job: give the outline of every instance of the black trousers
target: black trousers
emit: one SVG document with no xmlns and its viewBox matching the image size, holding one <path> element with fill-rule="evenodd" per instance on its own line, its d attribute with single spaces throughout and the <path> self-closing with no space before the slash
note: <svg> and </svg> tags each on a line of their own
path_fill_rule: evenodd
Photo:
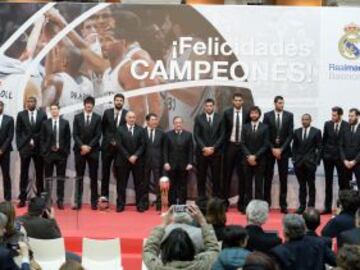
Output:
<svg viewBox="0 0 360 270">
<path fill-rule="evenodd" d="M 117 173 L 117 206 L 124 206 L 126 202 L 126 189 L 128 182 L 129 177 L 131 171 L 133 176 L 135 188 L 136 200 L 136 205 L 139 207 L 143 207 L 147 201 L 145 197 L 145 181 L 143 181 L 144 175 L 143 169 L 143 164 L 141 160 L 137 160 L 136 164 L 132 164 L 127 160 L 122 162 L 116 167 Z"/>
<path fill-rule="evenodd" d="M 354 172 L 357 184 L 358 189 L 360 189 L 360 164 L 357 163 L 352 169 L 347 169 L 344 165 L 344 181 L 347 181 L 348 184 L 352 180 L 352 176 Z"/>
<path fill-rule="evenodd" d="M 277 162 L 280 184 L 280 199 L 279 197 L 280 206 L 283 210 L 287 208 L 287 181 L 288 175 L 289 157 L 286 155 L 282 155 L 280 160 L 276 160 L 272 154 L 267 156 L 265 173 L 264 198 L 268 203 L 271 208 L 271 199 L 272 181 L 273 181 L 275 161 Z"/>
<path fill-rule="evenodd" d="M 111 167 L 112 163 L 115 161 L 116 155 L 116 150 L 115 152 L 113 148 L 108 150 L 103 150 L 102 153 L 102 172 L 101 191 L 101 196 L 105 196 L 105 197 L 109 198 L 109 187 L 110 183 Z M 114 169 L 114 175 L 116 179 L 116 169 Z"/>
<path fill-rule="evenodd" d="M 45 178 L 52 177 L 53 175 L 54 170 L 56 167 L 56 176 L 61 178 L 65 178 L 66 172 L 67 157 L 57 155 L 56 153 L 51 153 L 46 157 L 44 158 L 45 176 Z M 58 202 L 62 202 L 64 201 L 64 197 L 65 179 L 58 179 L 56 184 L 57 186 L 57 200 Z M 49 193 L 50 192 L 52 191 L 50 190 L 54 183 L 48 180 L 45 184 L 45 187 Z"/>
<path fill-rule="evenodd" d="M 324 168 L 325 172 L 325 209 L 330 210 L 332 209 L 333 195 L 333 183 L 334 173 L 334 169 L 335 167 L 337 172 L 338 178 L 338 182 L 339 188 L 340 190 L 349 189 L 349 180 L 344 177 L 345 172 L 345 168 L 341 160 L 339 159 L 333 160 L 335 159 L 323 159 Z"/>
<path fill-rule="evenodd" d="M 148 202 L 149 200 L 149 194 L 150 190 L 154 191 L 156 195 L 156 202 L 160 202 L 161 200 L 160 195 L 160 191 L 159 180 L 162 175 L 162 167 L 154 167 L 147 165 L 145 165 L 144 170 L 144 202 Z M 151 189 L 151 173 L 153 176 L 153 180 L 154 178 L 153 185 L 153 189 Z"/>
<path fill-rule="evenodd" d="M 75 160 L 76 174 L 78 178 L 76 182 L 76 191 L 75 199 L 77 204 L 82 204 L 83 188 L 83 179 L 85 172 L 86 164 L 88 164 L 90 180 L 91 196 L 91 204 L 93 205 L 97 203 L 98 197 L 98 166 L 99 160 L 98 155 L 89 155 L 91 154 L 84 155 L 80 155 L 80 153 L 75 153 Z"/>
<path fill-rule="evenodd" d="M 12 188 L 10 174 L 10 151 L 5 151 L 0 157 L 0 165 L 2 172 L 3 177 L 3 181 L 4 199 L 7 201 L 11 201 L 12 195 Z"/>
<path fill-rule="evenodd" d="M 245 207 L 253 198 L 253 183 L 255 179 L 255 199 L 263 200 L 264 198 L 264 178 L 265 164 L 265 160 L 263 159 L 259 159 L 261 160 L 257 160 L 258 164 L 254 166 L 250 166 L 246 160 L 243 161 L 244 166 L 245 180 Z"/>
<path fill-rule="evenodd" d="M 26 201 L 27 197 L 27 190 L 29 182 L 29 169 L 31 160 L 33 160 L 35 167 L 36 178 L 36 182 L 37 196 L 41 196 L 39 195 L 44 191 L 44 187 L 43 176 L 44 176 L 43 159 L 41 155 L 37 153 L 30 153 L 28 154 L 20 154 L 21 165 L 20 180 L 20 192 L 19 199 L 22 201 Z"/>
<path fill-rule="evenodd" d="M 224 160 L 224 164 L 223 168 L 224 170 L 222 198 L 227 200 L 230 196 L 230 189 L 233 171 L 235 167 L 238 178 L 238 195 L 239 193 L 238 207 L 244 207 L 245 182 L 245 178 L 243 170 L 242 159 L 243 155 L 242 153 L 240 144 L 230 143 L 225 147 Z"/>
<path fill-rule="evenodd" d="M 306 166 L 302 164 L 298 166 L 295 166 L 295 172 L 297 179 L 299 183 L 299 196 L 300 208 L 306 209 L 307 193 L 309 193 L 308 207 L 315 207 L 315 199 L 316 195 L 315 178 L 316 166 L 312 167 Z M 307 192 L 307 188 L 308 190 L 310 192 Z"/>
<path fill-rule="evenodd" d="M 221 195 L 220 185 L 221 169 L 221 154 L 217 153 L 211 156 L 206 157 L 199 153 L 197 155 L 197 164 L 198 176 L 197 180 L 198 194 L 199 197 L 206 197 L 206 187 L 207 173 L 209 166 L 211 171 L 212 193 L 212 197 L 220 197 Z"/>
<path fill-rule="evenodd" d="M 178 204 L 185 204 L 187 199 L 187 183 L 188 171 L 184 170 L 176 169 L 168 171 L 168 175 L 170 179 L 169 201 L 170 206 L 171 205 Z"/>
</svg>

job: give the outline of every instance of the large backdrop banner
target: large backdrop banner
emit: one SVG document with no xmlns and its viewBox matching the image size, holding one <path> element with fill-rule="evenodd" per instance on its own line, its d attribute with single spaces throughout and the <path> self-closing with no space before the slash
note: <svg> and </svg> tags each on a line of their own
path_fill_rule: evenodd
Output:
<svg viewBox="0 0 360 270">
<path fill-rule="evenodd" d="M 184 117 L 186 129 L 192 130 L 193 118 L 202 110 L 202 102 L 209 97 L 216 98 L 219 113 L 231 104 L 232 93 L 237 92 L 244 94 L 245 106 L 258 105 L 265 111 L 272 109 L 274 95 L 285 96 L 287 110 L 294 112 L 296 126 L 300 126 L 300 117 L 304 112 L 313 115 L 313 125 L 321 128 L 330 115 L 330 107 L 340 105 L 346 110 L 352 107 L 359 107 L 360 92 L 360 8 L 310 8 L 288 7 L 142 5 L 57 3 L 39 4 L 17 4 L 1 3 L 0 8 L 0 98 L 5 104 L 5 112 L 15 117 L 18 111 L 23 110 L 25 97 L 36 96 L 40 107 L 45 108 L 55 102 L 60 104 L 63 116 L 72 123 L 73 115 L 81 111 L 83 98 L 90 94 L 96 97 L 96 111 L 100 113 L 110 107 L 115 93 L 122 93 L 127 97 L 126 107 L 136 112 L 138 123 L 142 125 L 147 112 L 154 112 L 160 115 L 162 128 L 169 129 L 175 114 Z M 18 153 L 14 150 L 12 160 L 13 193 L 17 194 L 20 167 Z M 289 180 L 294 184 L 289 186 L 289 201 L 297 202 L 296 184 L 292 175 Z M 323 178 L 322 169 L 318 169 L 318 195 L 322 193 Z M 73 155 L 68 160 L 68 176 L 75 175 Z M 197 196 L 193 176 L 189 183 L 190 196 Z M 72 185 L 67 186 L 68 201 L 72 195 Z M 129 201 L 133 200 L 133 189 L 128 189 Z M 276 183 L 273 192 L 277 194 Z"/>
</svg>

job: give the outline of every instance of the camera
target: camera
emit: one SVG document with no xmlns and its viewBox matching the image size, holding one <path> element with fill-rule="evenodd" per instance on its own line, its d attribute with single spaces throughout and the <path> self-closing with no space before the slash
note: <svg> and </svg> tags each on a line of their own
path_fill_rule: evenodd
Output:
<svg viewBox="0 0 360 270">
<path fill-rule="evenodd" d="M 173 209 L 174 213 L 182 213 L 186 212 L 187 208 L 187 205 L 174 205 Z"/>
</svg>

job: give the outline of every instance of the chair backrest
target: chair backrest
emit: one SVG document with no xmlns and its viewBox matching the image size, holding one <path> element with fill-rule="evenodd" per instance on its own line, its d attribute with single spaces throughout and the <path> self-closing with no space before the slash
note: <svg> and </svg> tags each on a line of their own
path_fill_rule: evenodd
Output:
<svg viewBox="0 0 360 270">
<path fill-rule="evenodd" d="M 65 262 L 66 258 L 64 239 L 62 238 L 46 240 L 39 239 L 29 238 L 29 243 L 30 247 L 33 252 L 35 261 L 41 266 L 42 270 L 58 270 L 63 263 Z"/>
<path fill-rule="evenodd" d="M 117 238 L 108 240 L 98 240 L 94 239 L 84 238 L 83 241 L 82 264 L 86 270 L 92 270 L 104 269 L 109 270 L 122 270 L 121 252 L 120 243 L 120 239 Z"/>
<path fill-rule="evenodd" d="M 143 259 L 142 262 L 141 270 L 148 270 L 147 266 L 145 264 Z M 143 243 L 143 249 L 146 243 L 147 239 L 147 238 L 144 238 Z"/>
</svg>

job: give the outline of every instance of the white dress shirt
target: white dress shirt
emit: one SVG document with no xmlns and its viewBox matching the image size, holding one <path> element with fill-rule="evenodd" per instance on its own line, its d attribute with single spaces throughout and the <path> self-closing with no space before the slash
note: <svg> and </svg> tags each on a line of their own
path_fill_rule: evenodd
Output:
<svg viewBox="0 0 360 270">
<path fill-rule="evenodd" d="M 87 116 L 89 116 L 89 125 L 91 123 L 92 117 L 93 112 L 90 113 L 84 112 L 84 116 L 85 126 L 87 122 Z"/>
<path fill-rule="evenodd" d="M 37 110 L 36 109 L 33 111 L 28 110 L 29 123 L 30 122 L 31 124 L 31 117 L 33 114 L 34 119 L 34 123 L 36 123 L 37 114 Z"/>
<path fill-rule="evenodd" d="M 134 125 L 131 125 L 127 124 L 128 131 L 131 132 L 132 136 L 134 133 Z"/>
<path fill-rule="evenodd" d="M 213 124 L 214 112 L 211 114 L 207 114 L 206 112 L 205 116 L 206 114 L 206 121 L 209 122 L 209 117 L 210 119 L 210 123 Z"/>
<path fill-rule="evenodd" d="M 309 136 L 309 134 L 311 127 L 310 125 L 309 127 L 305 128 L 303 126 L 302 131 L 302 140 L 307 139 Z M 306 131 L 306 138 L 304 138 L 305 134 L 305 129 Z"/>
<path fill-rule="evenodd" d="M 0 114 L 0 128 L 2 128 L 3 114 Z"/>
<path fill-rule="evenodd" d="M 115 109 L 114 110 L 114 121 L 116 120 L 117 114 L 118 112 L 118 118 L 116 123 L 116 127 L 118 127 L 120 124 L 121 119 L 122 115 L 123 109 L 119 110 L 119 111 Z"/>
<path fill-rule="evenodd" d="M 153 128 L 153 129 L 149 127 L 147 127 L 148 135 L 149 139 L 151 136 L 151 130 L 153 130 L 153 135 L 152 142 L 154 142 L 155 138 L 155 130 L 157 129 Z"/>
<path fill-rule="evenodd" d="M 259 121 L 253 122 L 252 120 L 251 123 L 251 130 L 254 131 L 254 124 L 255 126 L 255 133 L 258 129 L 259 125 Z"/>
<path fill-rule="evenodd" d="M 243 112 L 242 107 L 240 110 L 236 110 L 234 107 L 233 122 L 233 126 L 230 139 L 231 142 L 240 142 L 241 140 L 242 125 L 242 121 L 243 117 L 242 116 Z M 236 139 L 236 122 L 237 112 L 239 112 L 239 137 L 237 141 Z"/>
</svg>

